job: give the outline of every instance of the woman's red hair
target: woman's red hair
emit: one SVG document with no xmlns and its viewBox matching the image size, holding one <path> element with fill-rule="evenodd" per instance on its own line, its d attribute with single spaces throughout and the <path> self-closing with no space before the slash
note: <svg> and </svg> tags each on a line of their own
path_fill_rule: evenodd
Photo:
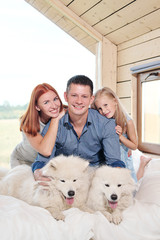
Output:
<svg viewBox="0 0 160 240">
<path fill-rule="evenodd" d="M 63 107 L 62 101 L 61 100 L 56 90 L 50 85 L 46 83 L 45 83 L 37 85 L 34 89 L 33 89 L 28 107 L 25 113 L 21 118 L 20 131 L 25 131 L 23 132 L 33 135 L 31 136 L 36 136 L 37 134 L 40 130 L 39 116 L 39 112 L 36 109 L 37 104 L 39 97 L 50 90 L 54 92 L 58 97 L 60 101 L 61 106 L 60 107 L 60 111 L 62 111 Z"/>
</svg>

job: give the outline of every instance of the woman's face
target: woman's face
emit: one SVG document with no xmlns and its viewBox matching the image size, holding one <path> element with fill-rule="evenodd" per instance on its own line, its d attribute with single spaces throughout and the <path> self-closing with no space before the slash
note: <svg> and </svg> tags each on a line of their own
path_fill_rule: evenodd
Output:
<svg viewBox="0 0 160 240">
<path fill-rule="evenodd" d="M 43 122 L 47 121 L 51 118 L 55 118 L 58 117 L 60 110 L 61 105 L 60 101 L 58 97 L 53 91 L 49 90 L 49 91 L 41 95 L 38 100 L 36 108 L 40 113 L 40 117 Z"/>
<path fill-rule="evenodd" d="M 97 98 L 95 104 L 100 114 L 108 118 L 114 118 L 116 109 L 116 105 L 117 105 L 115 98 L 112 98 L 108 96 L 101 96 Z"/>
</svg>

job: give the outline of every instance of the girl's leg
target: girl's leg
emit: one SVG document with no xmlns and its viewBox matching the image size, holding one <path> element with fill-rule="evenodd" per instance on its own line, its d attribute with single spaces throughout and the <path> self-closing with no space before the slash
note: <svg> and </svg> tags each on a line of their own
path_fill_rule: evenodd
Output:
<svg viewBox="0 0 160 240">
<path fill-rule="evenodd" d="M 152 158 L 144 157 L 146 156 L 141 156 L 140 159 L 140 163 L 137 173 L 137 180 L 139 180 L 143 177 L 146 165 L 149 163 Z"/>
</svg>

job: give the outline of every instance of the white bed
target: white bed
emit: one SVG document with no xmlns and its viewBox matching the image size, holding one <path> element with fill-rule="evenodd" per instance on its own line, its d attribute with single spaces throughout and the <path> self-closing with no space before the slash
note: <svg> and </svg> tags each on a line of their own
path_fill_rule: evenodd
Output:
<svg viewBox="0 0 160 240">
<path fill-rule="evenodd" d="M 120 225 L 117 226 L 108 222 L 106 218 L 102 214 L 98 212 L 94 214 L 84 213 L 77 209 L 73 208 L 64 212 L 66 217 L 65 222 L 61 221 L 55 221 L 47 210 L 37 207 L 31 206 L 22 201 L 19 200 L 12 197 L 4 196 L 0 196 L 0 239 L 3 240 L 89 240 L 90 238 L 98 240 L 160 240 L 160 159 L 156 159 L 151 161 L 147 168 L 135 198 L 134 205 L 124 211 L 124 218 Z"/>
</svg>

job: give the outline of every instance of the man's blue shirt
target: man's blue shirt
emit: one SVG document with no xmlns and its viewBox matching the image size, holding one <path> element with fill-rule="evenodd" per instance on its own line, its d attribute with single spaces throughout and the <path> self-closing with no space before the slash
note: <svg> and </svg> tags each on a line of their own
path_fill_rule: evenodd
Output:
<svg viewBox="0 0 160 240">
<path fill-rule="evenodd" d="M 115 119 L 108 119 L 100 114 L 95 110 L 89 108 L 87 121 L 84 127 L 79 139 L 73 127 L 69 121 L 69 116 L 67 112 L 60 120 L 59 123 L 57 136 L 55 145 L 53 149 L 52 153 L 50 157 L 45 157 L 40 154 L 39 153 L 36 159 L 32 166 L 33 171 L 44 166 L 50 159 L 61 154 L 67 156 L 71 155 L 75 155 L 85 159 L 89 160 L 91 166 L 97 166 L 101 164 L 106 164 L 110 166 L 117 167 L 125 167 L 125 164 L 121 161 L 120 154 L 119 136 L 116 134 L 115 127 Z M 50 121 L 45 127 L 42 132 L 42 136 L 45 135 L 49 127 Z"/>
</svg>

